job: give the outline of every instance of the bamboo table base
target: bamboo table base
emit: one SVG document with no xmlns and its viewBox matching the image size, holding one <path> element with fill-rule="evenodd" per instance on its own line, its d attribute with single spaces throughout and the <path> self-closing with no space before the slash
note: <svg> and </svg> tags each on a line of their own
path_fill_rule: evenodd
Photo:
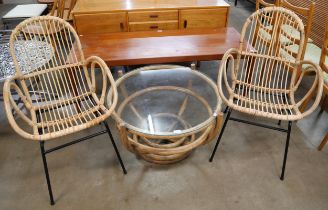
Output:
<svg viewBox="0 0 328 210">
<path fill-rule="evenodd" d="M 207 127 L 201 130 L 192 132 L 193 133 L 188 134 L 172 136 L 165 136 L 147 135 L 128 129 L 122 125 L 118 124 L 118 127 L 120 138 L 124 146 L 131 152 L 141 157 L 145 160 L 152 163 L 159 164 L 168 164 L 175 163 L 184 159 L 196 148 L 209 142 L 216 136 L 221 126 L 222 122 L 222 114 L 217 116 L 216 121 L 214 121 Z M 187 123 L 182 120 L 179 116 L 172 115 L 168 113 L 163 113 L 159 115 L 165 116 L 169 116 L 177 119 L 186 126 L 186 129 L 190 128 Z"/>
</svg>

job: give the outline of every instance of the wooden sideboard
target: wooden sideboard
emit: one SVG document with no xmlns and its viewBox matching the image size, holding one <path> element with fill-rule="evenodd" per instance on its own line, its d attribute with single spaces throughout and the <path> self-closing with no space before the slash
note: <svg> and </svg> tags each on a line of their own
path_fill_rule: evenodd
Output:
<svg viewBox="0 0 328 210">
<path fill-rule="evenodd" d="M 168 30 L 204 28 L 219 28 L 227 26 L 229 11 L 229 5 L 223 0 L 78 0 L 78 1 L 72 12 L 75 27 L 79 35 L 92 34 L 97 34 L 119 32 L 139 31 Z"/>
</svg>

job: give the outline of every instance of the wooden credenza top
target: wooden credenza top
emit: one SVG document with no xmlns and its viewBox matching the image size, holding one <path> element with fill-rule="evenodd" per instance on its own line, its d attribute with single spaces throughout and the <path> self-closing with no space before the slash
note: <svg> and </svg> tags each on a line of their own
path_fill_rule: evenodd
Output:
<svg viewBox="0 0 328 210">
<path fill-rule="evenodd" d="M 142 10 L 150 10 L 173 9 L 179 8 L 183 9 L 202 7 L 202 8 L 225 7 L 229 7 L 229 4 L 222 0 L 78 0 L 78 1 L 72 12 L 76 14 L 83 13 L 98 13 L 112 11 L 119 11 Z"/>
<path fill-rule="evenodd" d="M 132 65 L 181 62 L 192 61 L 196 61 L 217 60 L 221 59 L 225 52 L 231 48 L 238 48 L 240 45 L 240 33 L 233 28 L 229 27 L 228 28 L 206 29 L 175 30 L 167 31 L 130 32 L 84 35 L 80 35 L 80 39 L 85 58 L 92 56 L 99 56 L 110 66 L 119 66 Z M 78 54 L 75 44 L 72 51 Z M 67 63 L 73 63 L 70 57 L 69 55 Z"/>
</svg>

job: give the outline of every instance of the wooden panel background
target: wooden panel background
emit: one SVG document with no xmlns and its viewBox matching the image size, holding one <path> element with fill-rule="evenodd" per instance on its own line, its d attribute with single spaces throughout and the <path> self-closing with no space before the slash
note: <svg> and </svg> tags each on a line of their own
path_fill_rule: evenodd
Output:
<svg viewBox="0 0 328 210">
<path fill-rule="evenodd" d="M 315 11 L 311 35 L 310 33 L 310 38 L 312 38 L 313 39 L 315 44 L 319 46 L 322 46 L 324 37 L 325 27 L 328 21 L 328 0 L 313 0 L 315 3 Z M 289 0 L 289 2 L 295 5 L 302 6 L 308 6 L 311 1 L 309 0 Z"/>
</svg>

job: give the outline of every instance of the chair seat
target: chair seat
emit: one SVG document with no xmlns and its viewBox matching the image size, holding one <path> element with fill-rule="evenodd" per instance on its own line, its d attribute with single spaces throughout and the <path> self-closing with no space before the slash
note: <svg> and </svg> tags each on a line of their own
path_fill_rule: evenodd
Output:
<svg viewBox="0 0 328 210">
<path fill-rule="evenodd" d="M 300 35 L 299 31 L 294 28 L 291 26 L 287 25 L 283 25 L 282 28 L 282 30 L 286 33 L 290 34 L 290 36 L 296 40 L 300 40 Z M 268 25 L 270 26 L 266 26 L 264 30 L 262 27 L 259 31 L 259 35 L 264 39 L 268 41 L 271 40 L 271 36 L 269 32 L 267 32 L 272 30 L 272 25 Z M 282 39 L 280 40 L 283 45 L 287 45 L 292 44 L 292 41 L 288 38 L 284 36 L 284 37 L 280 38 Z M 308 38 L 307 42 L 310 43 L 311 43 L 314 41 L 310 38 Z"/>
<path fill-rule="evenodd" d="M 304 60 L 307 60 L 312 62 L 319 65 L 321 56 L 322 51 L 321 48 L 312 43 L 308 43 L 306 47 L 306 50 L 304 56 Z M 290 52 L 296 53 L 299 47 L 298 45 L 294 44 L 295 45 L 290 45 L 285 48 L 289 50 L 292 51 Z M 328 56 L 326 56 L 325 63 L 328 67 Z M 304 65 L 304 66 L 303 70 L 304 69 L 309 65 Z"/>
<path fill-rule="evenodd" d="M 36 34 L 41 35 L 46 33 L 55 34 L 63 30 L 63 27 L 61 26 L 57 26 L 49 25 L 47 30 L 44 29 L 48 26 L 44 23 L 40 23 L 42 24 L 34 25 L 29 25 L 25 27 L 22 31 L 27 34 Z"/>
<path fill-rule="evenodd" d="M 18 5 L 11 10 L 5 15 L 2 17 L 3 19 L 16 18 L 28 18 L 32 17 L 39 16 L 47 9 L 47 5 L 45 4 L 27 4 L 25 5 Z"/>
<path fill-rule="evenodd" d="M 306 50 L 304 56 L 304 60 L 308 60 L 313 62 L 317 64 L 319 64 L 321 53 L 321 48 L 312 43 L 308 43 L 306 46 Z M 298 48 L 299 50 L 299 45 L 295 44 L 293 45 L 285 46 L 287 47 L 285 48 L 294 53 L 297 53 Z"/>
<path fill-rule="evenodd" d="M 300 112 L 298 107 L 290 102 L 290 91 L 283 89 L 271 89 L 258 85 L 254 85 L 250 86 L 248 83 L 243 83 L 239 81 L 231 98 L 230 98 L 228 106 L 235 110 L 242 112 L 247 113 L 251 115 L 262 117 L 266 117 L 279 120 L 298 120 L 298 115 Z M 243 89 L 246 90 L 243 93 Z"/>
<path fill-rule="evenodd" d="M 92 92 L 83 94 L 78 97 L 72 97 L 68 96 L 69 100 L 62 99 L 57 101 L 53 101 L 47 106 L 46 104 L 40 105 L 40 109 L 37 108 L 36 110 L 41 110 L 40 122 L 35 125 L 38 129 L 42 129 L 43 134 L 39 136 L 39 140 L 45 140 L 73 133 L 91 127 L 100 123 L 106 119 L 104 115 L 109 110 L 103 105 L 95 103 L 92 99 Z M 45 136 L 50 134 L 50 136 Z M 76 99 L 79 98 L 80 100 Z"/>
</svg>

